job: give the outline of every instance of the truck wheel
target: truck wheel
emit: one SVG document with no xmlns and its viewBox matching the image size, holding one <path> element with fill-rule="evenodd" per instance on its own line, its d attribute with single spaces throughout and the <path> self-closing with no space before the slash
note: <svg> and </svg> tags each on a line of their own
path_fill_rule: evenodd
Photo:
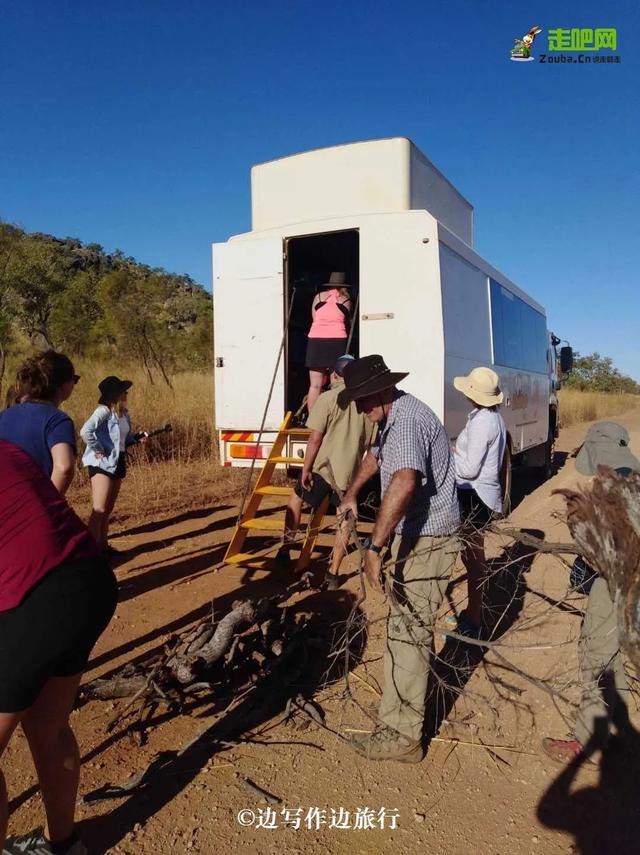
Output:
<svg viewBox="0 0 640 855">
<path fill-rule="evenodd" d="M 502 489 L 503 504 L 502 511 L 504 518 L 510 514 L 511 508 L 512 469 L 512 462 L 510 449 L 507 444 L 504 453 L 500 473 L 500 481 Z"/>
<path fill-rule="evenodd" d="M 547 441 L 545 444 L 545 452 L 544 463 L 539 469 L 544 481 L 550 479 L 554 473 L 554 453 L 555 435 L 553 427 L 550 425 Z"/>
</svg>

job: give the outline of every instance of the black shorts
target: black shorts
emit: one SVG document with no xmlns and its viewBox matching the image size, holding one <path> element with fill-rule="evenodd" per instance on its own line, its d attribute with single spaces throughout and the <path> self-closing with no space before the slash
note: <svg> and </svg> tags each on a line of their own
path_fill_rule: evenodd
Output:
<svg viewBox="0 0 640 855">
<path fill-rule="evenodd" d="M 101 474 L 113 479 L 123 480 L 126 476 L 126 453 L 120 453 L 118 459 L 115 471 L 113 472 L 109 472 L 99 467 L 93 466 L 88 466 L 87 468 L 90 478 L 97 474 Z"/>
<path fill-rule="evenodd" d="M 347 343 L 347 337 L 343 338 L 309 338 L 307 344 L 305 367 L 312 369 L 320 370 L 325 369 L 330 371 L 339 357 L 345 354 Z"/>
<path fill-rule="evenodd" d="M 85 667 L 95 643 L 108 624 L 115 610 L 118 592 L 116 579 L 106 560 L 100 557 L 64 563 L 52 570 L 32 588 L 19 606 L 0 613 L 0 712 L 19 712 L 32 706 L 48 679 L 52 677 L 68 677 L 81 673 Z"/>
<path fill-rule="evenodd" d="M 337 507 L 340 503 L 340 499 L 331 486 L 320 474 L 312 473 L 313 483 L 312 489 L 308 491 L 303 489 L 299 479 L 294 488 L 294 493 L 307 505 L 314 509 L 318 508 L 327 495 L 331 495 L 330 503 Z"/>
<path fill-rule="evenodd" d="M 457 494 L 463 526 L 464 525 L 470 526 L 477 529 L 483 528 L 493 519 L 494 513 L 481 499 L 478 495 L 475 490 L 458 488 Z"/>
</svg>

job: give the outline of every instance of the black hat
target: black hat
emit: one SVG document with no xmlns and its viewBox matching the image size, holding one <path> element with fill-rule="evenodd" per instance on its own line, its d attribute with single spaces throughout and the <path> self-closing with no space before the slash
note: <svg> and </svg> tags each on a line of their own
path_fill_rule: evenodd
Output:
<svg viewBox="0 0 640 855">
<path fill-rule="evenodd" d="M 113 402 L 124 392 L 128 390 L 132 385 L 132 381 L 128 380 L 122 380 L 115 376 L 111 375 L 103 379 L 98 385 L 100 393 L 100 398 L 99 403 L 106 404 Z"/>
<path fill-rule="evenodd" d="M 338 397 L 338 401 L 341 407 L 345 407 L 351 402 L 394 386 L 408 375 L 408 372 L 391 372 L 380 355 L 370 355 L 356 360 L 344 367 L 343 378 L 345 382 L 345 388 Z"/>
</svg>

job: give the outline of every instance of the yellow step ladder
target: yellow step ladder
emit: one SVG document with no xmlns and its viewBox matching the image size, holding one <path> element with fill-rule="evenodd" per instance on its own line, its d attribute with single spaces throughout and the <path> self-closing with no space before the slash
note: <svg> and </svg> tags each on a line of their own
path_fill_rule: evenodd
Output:
<svg viewBox="0 0 640 855">
<path fill-rule="evenodd" d="M 233 534 L 223 560 L 225 564 L 241 564 L 252 567 L 266 569 L 271 565 L 272 558 L 255 556 L 248 550 L 244 551 L 245 541 L 250 533 L 284 534 L 284 517 L 276 517 L 265 514 L 258 515 L 258 511 L 264 497 L 289 497 L 293 488 L 272 485 L 270 482 L 278 464 L 301 467 L 303 462 L 300 458 L 288 457 L 283 454 L 286 450 L 289 439 L 307 440 L 312 432 L 308 429 L 291 427 L 292 413 L 287 412 L 274 441 L 269 455 L 259 475 L 250 498 Z M 308 566 L 321 524 L 329 504 L 328 495 L 317 508 L 311 512 L 300 554 L 295 566 L 295 570 L 303 570 Z"/>
</svg>

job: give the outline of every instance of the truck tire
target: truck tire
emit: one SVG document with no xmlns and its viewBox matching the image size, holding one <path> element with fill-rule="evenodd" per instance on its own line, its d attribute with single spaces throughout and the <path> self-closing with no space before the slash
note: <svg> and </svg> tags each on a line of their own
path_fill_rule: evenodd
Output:
<svg viewBox="0 0 640 855">
<path fill-rule="evenodd" d="M 554 473 L 554 455 L 555 433 L 553 426 L 550 423 L 548 437 L 545 445 L 544 458 L 544 462 L 539 469 L 542 479 L 546 481 L 552 477 Z"/>
</svg>

